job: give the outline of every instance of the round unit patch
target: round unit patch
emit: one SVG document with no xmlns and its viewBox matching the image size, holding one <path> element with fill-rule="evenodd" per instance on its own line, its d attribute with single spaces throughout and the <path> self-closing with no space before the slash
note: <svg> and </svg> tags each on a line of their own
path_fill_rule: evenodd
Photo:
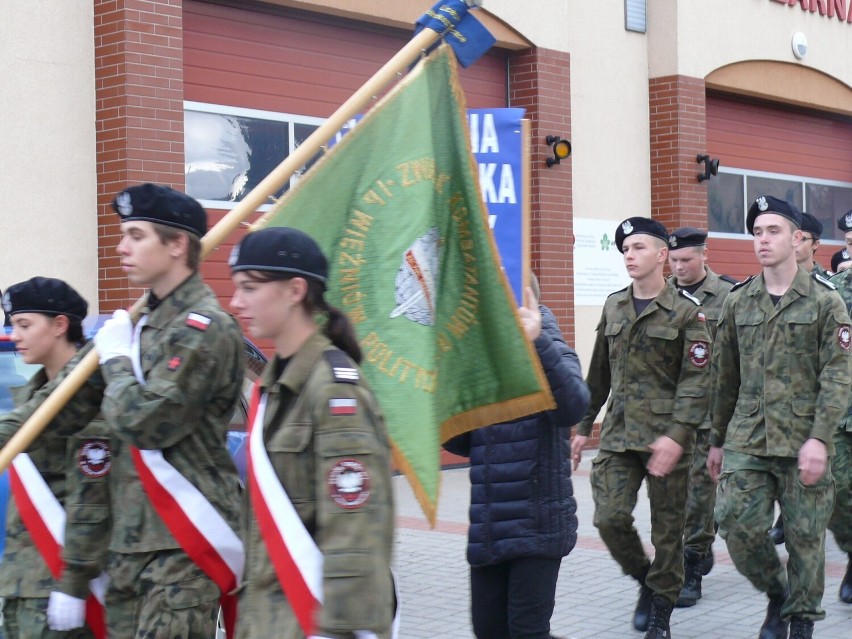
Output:
<svg viewBox="0 0 852 639">
<path fill-rule="evenodd" d="M 837 333 L 837 337 L 839 345 L 845 350 L 849 350 L 852 345 L 852 331 L 850 331 L 850 326 L 846 325 L 842 325 L 838 327 Z"/>
<path fill-rule="evenodd" d="M 370 496 L 370 477 L 363 464 L 356 459 L 346 459 L 336 463 L 329 472 L 327 481 L 329 488 L 329 493 L 334 502 L 339 506 L 346 509 L 358 508 L 366 503 Z"/>
<path fill-rule="evenodd" d="M 96 439 L 92 439 L 84 442 L 81 447 L 78 456 L 78 464 L 83 474 L 89 477 L 97 478 L 105 476 L 109 471 L 111 467 L 111 454 L 109 442 L 105 440 Z"/>
<path fill-rule="evenodd" d="M 689 353 L 690 359 L 693 365 L 700 368 L 705 367 L 709 361 L 709 348 L 707 343 L 701 342 L 695 342 L 690 346 Z"/>
</svg>

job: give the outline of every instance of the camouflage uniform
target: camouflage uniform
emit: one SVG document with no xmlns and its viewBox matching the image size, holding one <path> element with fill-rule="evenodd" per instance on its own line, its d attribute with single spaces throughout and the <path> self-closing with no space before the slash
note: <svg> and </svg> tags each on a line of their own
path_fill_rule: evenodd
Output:
<svg viewBox="0 0 852 639">
<path fill-rule="evenodd" d="M 221 309 L 214 294 L 195 273 L 152 309 L 146 306 L 141 312 L 148 317 L 141 334 L 141 364 L 146 381 L 145 387 L 137 383 L 129 357 L 110 358 L 48 426 L 51 431 L 64 436 L 75 431 L 82 420 L 91 419 L 101 408 L 113 440 L 110 494 L 113 522 L 108 561 L 107 620 L 111 636 L 141 639 L 209 639 L 213 636 L 220 592 L 214 582 L 190 560 L 159 517 L 145 493 L 134 466 L 129 446 L 145 449 L 162 449 L 164 458 L 201 491 L 235 531 L 239 524 L 239 480 L 226 446 L 227 429 L 241 391 L 244 364 L 241 332 L 235 320 Z M 0 423 L 0 433 L 6 427 L 17 428 L 62 379 L 60 375 L 26 405 L 7 415 L 7 424 Z M 207 324 L 187 320 L 191 312 L 211 321 Z"/>
<path fill-rule="evenodd" d="M 698 428 L 692 460 L 689 472 L 689 487 L 686 508 L 686 518 L 684 530 L 684 549 L 703 557 L 709 554 L 715 537 L 715 526 L 714 513 L 716 486 L 707 469 L 706 463 L 709 449 L 710 417 L 709 412 Z M 705 265 L 706 278 L 699 288 L 692 293 L 701 303 L 711 335 L 715 335 L 724 300 L 734 283 L 720 277 Z M 673 276 L 670 281 L 676 284 Z"/>
<path fill-rule="evenodd" d="M 607 408 L 602 427 L 599 453 L 593 463 L 591 480 L 595 505 L 594 523 L 613 556 L 625 573 L 635 577 L 646 569 L 649 562 L 633 522 L 632 514 L 641 482 L 645 478 L 653 515 L 652 541 L 657 552 L 643 583 L 655 593 L 673 604 L 683 584 L 683 532 L 689 463 L 696 429 L 706 415 L 709 399 L 709 365 L 711 336 L 698 301 L 668 284 L 637 318 L 634 309 L 632 286 L 608 296 L 599 324 L 587 380 L 591 393 L 590 410 L 577 429 L 578 434 L 588 436 L 598 413 L 605 400 Z M 667 477 L 659 478 L 649 475 L 645 469 L 650 456 L 648 446 L 661 436 L 668 436 L 684 448 L 684 454 Z"/>
<path fill-rule="evenodd" d="M 339 375 L 358 368 L 322 334 L 314 334 L 290 360 L 280 377 L 276 377 L 280 360 L 271 361 L 262 377 L 262 389 L 268 395 L 263 434 L 270 460 L 281 483 L 324 557 L 322 586 L 324 604 L 315 617 L 315 635 L 337 639 L 354 639 L 356 630 L 372 630 L 382 639 L 389 637 L 394 605 L 393 583 L 390 571 L 394 526 L 394 510 L 390 479 L 390 454 L 388 438 L 380 408 L 363 378 Z M 271 637 L 302 639 L 304 635 L 278 580 L 256 521 L 247 502 L 243 518 L 243 537 L 246 548 L 245 582 L 240 592 L 238 639 L 264 639 Z M 334 473 L 343 462 L 357 461 L 369 476 L 369 493 L 359 492 L 348 505 L 335 488 Z M 357 400 L 355 415 L 331 415 L 330 401 L 337 398 Z"/>
<path fill-rule="evenodd" d="M 832 272 L 828 271 L 818 262 L 814 261 L 814 266 L 810 273 L 817 274 L 825 279 L 829 279 L 833 274 Z"/>
<path fill-rule="evenodd" d="M 832 471 L 834 475 L 836 484 L 836 496 L 834 510 L 828 527 L 832 532 L 839 547 L 844 553 L 852 553 L 852 397 L 845 416 L 840 421 L 840 425 L 834 435 L 835 456 L 832 460 Z M 838 291 L 846 304 L 847 312 L 852 312 L 852 269 L 848 269 L 831 278 L 831 282 L 837 286 Z"/>
<path fill-rule="evenodd" d="M 66 568 L 59 582 L 55 580 L 20 516 L 14 499 L 10 499 L 7 512 L 6 548 L 0 571 L 0 596 L 4 597 L 5 634 L 8 638 L 57 639 L 61 637 L 80 639 L 94 636 L 87 627 L 65 632 L 50 630 L 47 624 L 46 611 L 50 592 L 57 589 L 84 600 L 89 594 L 88 582 L 99 575 L 106 563 L 106 543 L 108 535 L 108 497 L 107 475 L 110 469 L 108 429 L 101 420 L 95 419 L 83 429 L 69 437 L 46 437 L 36 449 L 29 451 L 30 457 L 53 493 L 66 510 L 67 522 L 85 521 L 92 529 L 92 535 L 66 544 L 63 552 Z M 43 368 L 25 385 L 13 391 L 16 403 L 21 405 L 31 398 L 36 390 L 47 384 L 47 378 Z M 9 437 L 7 430 L 0 439 L 4 446 Z M 104 452 L 95 464 L 95 449 Z M 76 362 L 76 358 L 65 369 L 70 370 Z M 74 574 L 81 574 L 81 579 L 75 581 Z"/>
<path fill-rule="evenodd" d="M 771 527 L 775 500 L 780 503 L 787 537 L 789 587 L 790 593 L 781 611 L 782 618 L 822 619 L 825 614 L 820 605 L 824 587 L 825 531 L 834 501 L 834 482 L 830 468 L 815 485 L 805 486 L 799 481 L 798 454 L 808 437 L 824 441 L 830 457 L 834 452 L 832 438 L 850 401 L 849 315 L 834 288 L 799 268 L 794 280 L 777 305 L 772 303 L 761 274 L 734 287 L 726 300 L 718 330 L 713 369 L 715 387 L 712 414 L 711 446 L 724 447 L 725 455 L 719 482 L 716 512 L 722 537 L 737 568 L 757 589 L 775 598 L 783 592 L 788 580 L 767 530 Z"/>
</svg>

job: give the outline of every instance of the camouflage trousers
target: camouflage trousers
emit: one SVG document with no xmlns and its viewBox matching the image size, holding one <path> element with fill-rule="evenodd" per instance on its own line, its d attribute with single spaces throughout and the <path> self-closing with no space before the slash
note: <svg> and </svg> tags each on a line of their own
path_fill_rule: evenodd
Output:
<svg viewBox="0 0 852 639">
<path fill-rule="evenodd" d="M 88 627 L 67 631 L 56 631 L 49 628 L 47 622 L 46 613 L 48 598 L 6 598 L 3 603 L 3 610 L 4 622 L 2 630 L 6 639 L 93 639 L 93 634 Z"/>
<path fill-rule="evenodd" d="M 710 476 L 706 466 L 709 449 L 710 429 L 700 429 L 697 433 L 694 451 L 689 471 L 689 486 L 686 507 L 686 516 L 684 530 L 684 547 L 703 556 L 710 552 L 715 536 L 715 525 L 714 510 L 716 498 L 716 485 Z"/>
<path fill-rule="evenodd" d="M 158 552 L 126 554 L 110 552 L 106 569 L 110 579 L 106 595 L 107 623 L 110 639 L 212 639 L 215 635 L 220 591 L 213 581 L 181 550 L 167 550 Z"/>
<path fill-rule="evenodd" d="M 833 437 L 836 453 L 832 461 L 832 470 L 836 484 L 836 497 L 833 513 L 828 527 L 832 532 L 838 545 L 843 552 L 852 553 L 852 431 L 838 430 Z"/>
<path fill-rule="evenodd" d="M 797 458 L 763 457 L 726 451 L 717 494 L 716 516 L 720 526 L 720 535 L 726 540 L 728 551 L 736 567 L 758 590 L 770 594 L 779 594 L 789 582 L 790 594 L 782 609 L 782 617 L 788 619 L 793 615 L 812 620 L 824 619 L 825 612 L 821 605 L 824 588 L 825 546 L 825 532 L 834 505 L 835 486 L 830 466 L 825 475 L 814 486 L 805 486 L 800 482 Z M 773 526 L 775 501 L 780 504 L 785 530 L 786 546 L 789 556 L 786 573 L 767 531 Z"/>
<path fill-rule="evenodd" d="M 625 574 L 634 575 L 650 563 L 634 524 L 633 515 L 642 481 L 646 481 L 651 513 L 651 541 L 655 550 L 645 582 L 655 593 L 674 604 L 684 582 L 683 551 L 683 535 L 690 455 L 683 455 L 668 477 L 659 478 L 648 475 L 646 468 L 651 453 L 634 451 L 618 452 L 600 451 L 593 463 L 591 482 L 595 510 L 593 522 L 610 552 Z"/>
</svg>

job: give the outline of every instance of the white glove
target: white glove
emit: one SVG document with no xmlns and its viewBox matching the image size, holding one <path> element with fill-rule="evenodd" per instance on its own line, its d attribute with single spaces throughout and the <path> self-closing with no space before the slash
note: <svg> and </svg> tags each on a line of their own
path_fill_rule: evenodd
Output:
<svg viewBox="0 0 852 639">
<path fill-rule="evenodd" d="M 47 616 L 49 627 L 54 630 L 59 631 L 67 631 L 82 627 L 85 619 L 85 600 L 81 599 L 56 591 L 50 593 L 47 609 Z"/>
<path fill-rule="evenodd" d="M 99 354 L 99 360 L 101 364 L 113 358 L 121 356 L 130 357 L 130 353 L 133 331 L 133 326 L 128 312 L 124 310 L 118 310 L 113 313 L 112 318 L 106 321 L 94 337 L 95 346 Z"/>
</svg>

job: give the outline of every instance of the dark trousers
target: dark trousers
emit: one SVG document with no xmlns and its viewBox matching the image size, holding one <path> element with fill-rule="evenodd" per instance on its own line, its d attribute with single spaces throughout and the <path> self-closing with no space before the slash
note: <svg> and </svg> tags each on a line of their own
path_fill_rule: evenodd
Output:
<svg viewBox="0 0 852 639">
<path fill-rule="evenodd" d="M 550 619 L 554 610 L 556 585 L 561 562 L 561 558 L 520 558 L 489 566 L 471 567 L 471 609 L 474 634 L 479 639 L 550 639 Z"/>
</svg>

